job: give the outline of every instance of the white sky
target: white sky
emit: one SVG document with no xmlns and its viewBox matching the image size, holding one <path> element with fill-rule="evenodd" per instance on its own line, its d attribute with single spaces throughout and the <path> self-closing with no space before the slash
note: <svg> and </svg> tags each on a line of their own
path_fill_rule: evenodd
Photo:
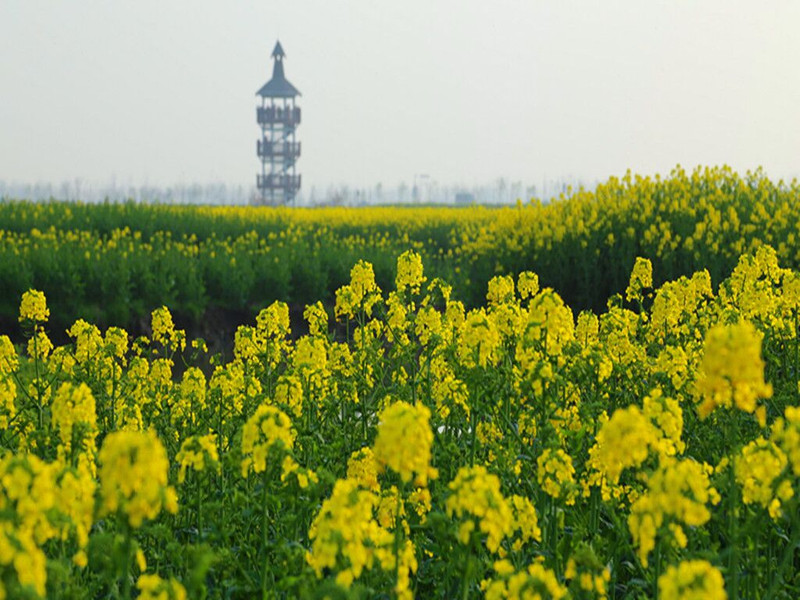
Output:
<svg viewBox="0 0 800 600">
<path fill-rule="evenodd" d="M 255 92 L 272 76 L 270 54 L 278 37 L 286 52 L 286 76 L 302 93 L 303 122 L 296 133 L 304 148 L 298 166 L 306 192 L 311 185 L 394 186 L 424 172 L 442 184 L 477 184 L 503 177 L 528 182 L 565 177 L 595 180 L 626 171 L 667 174 L 675 165 L 728 164 L 742 171 L 762 165 L 772 178 L 800 176 L 800 1 L 671 1 L 390 0 L 167 0 L 108 1 L 2 0 L 0 7 L 0 179 L 30 182 L 76 180 L 159 185 L 217 181 L 253 186 L 259 166 L 256 154 Z"/>
</svg>

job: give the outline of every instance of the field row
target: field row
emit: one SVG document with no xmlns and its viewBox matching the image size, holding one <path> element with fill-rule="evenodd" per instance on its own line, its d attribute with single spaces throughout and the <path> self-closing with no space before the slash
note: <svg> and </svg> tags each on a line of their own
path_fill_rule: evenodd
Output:
<svg viewBox="0 0 800 600">
<path fill-rule="evenodd" d="M 755 254 L 744 254 L 715 292 L 708 270 L 655 286 L 652 262 L 637 258 L 620 294 L 603 313 L 575 312 L 532 271 L 490 279 L 481 306 L 468 310 L 445 281 L 423 272 L 422 256 L 409 250 L 396 259 L 390 290 L 380 287 L 370 262 L 355 262 L 329 313 L 319 301 L 304 308 L 305 335 L 293 336 L 287 304 L 274 301 L 236 331 L 233 359 L 205 358 L 206 344 L 177 329 L 167 308 L 153 310 L 147 338 L 77 320 L 69 329 L 70 343 L 55 348 L 47 334 L 53 317 L 42 292 L 25 291 L 17 313 L 25 349 L 0 339 L 0 597 L 84 598 L 420 597 L 717 599 L 798 597 L 796 549 L 800 540 L 800 411 L 798 319 L 800 272 L 780 267 L 775 250 L 762 245 Z"/>
<path fill-rule="evenodd" d="M 674 170 L 667 179 L 629 176 L 610 180 L 591 192 L 578 190 L 544 206 L 537 201 L 504 208 L 444 208 L 286 209 L 59 203 L 0 201 L 0 323 L 12 324 L 20 295 L 30 287 L 46 292 L 54 310 L 54 329 L 61 332 L 79 316 L 104 326 L 116 325 L 139 331 L 139 317 L 162 305 L 169 305 L 179 321 L 194 329 L 216 311 L 252 318 L 260 307 L 279 299 L 295 310 L 319 300 L 331 309 L 335 291 L 347 282 L 350 266 L 363 257 L 371 261 L 378 284 L 387 289 L 392 283 L 395 256 L 410 248 L 422 255 L 430 275 L 444 278 L 454 286 L 454 294 L 470 308 L 481 305 L 488 280 L 497 275 L 536 271 L 544 285 L 554 288 L 573 308 L 603 310 L 609 297 L 623 291 L 636 256 L 648 257 L 656 268 L 657 284 L 707 268 L 714 286 L 730 274 L 740 254 L 753 251 L 761 244 L 771 244 L 786 267 L 799 268 L 800 186 L 774 183 L 758 172 L 742 176 L 725 169 Z"/>
</svg>

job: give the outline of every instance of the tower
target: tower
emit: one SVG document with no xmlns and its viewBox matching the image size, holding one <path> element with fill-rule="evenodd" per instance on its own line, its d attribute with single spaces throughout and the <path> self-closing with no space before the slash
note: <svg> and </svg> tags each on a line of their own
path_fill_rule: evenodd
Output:
<svg viewBox="0 0 800 600">
<path fill-rule="evenodd" d="M 261 104 L 257 109 L 257 121 L 261 129 L 261 137 L 257 143 L 257 154 L 261 162 L 261 172 L 257 177 L 257 186 L 261 204 L 274 205 L 287 204 L 293 201 L 301 185 L 301 176 L 295 172 L 295 164 L 300 155 L 301 145 L 295 141 L 295 131 L 300 122 L 301 110 L 295 104 L 295 97 L 301 94 L 285 77 L 283 62 L 285 54 L 279 40 L 271 55 L 274 61 L 272 78 L 256 94 L 261 97 Z"/>
</svg>

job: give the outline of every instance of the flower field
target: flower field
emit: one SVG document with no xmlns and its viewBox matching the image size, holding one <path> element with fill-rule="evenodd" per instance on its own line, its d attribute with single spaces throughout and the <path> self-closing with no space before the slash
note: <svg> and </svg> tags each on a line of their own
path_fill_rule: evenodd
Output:
<svg viewBox="0 0 800 600">
<path fill-rule="evenodd" d="M 459 299 L 468 293 L 425 270 L 422 253 L 407 249 L 394 258 L 390 284 L 378 281 L 372 263 L 355 260 L 329 311 L 321 302 L 307 303 L 302 335 L 293 335 L 287 303 L 274 301 L 236 331 L 233 357 L 207 356 L 206 344 L 177 328 L 166 306 L 152 311 L 148 337 L 133 337 L 119 327 L 98 328 L 82 319 L 69 325 L 69 343 L 55 347 L 51 340 L 55 309 L 41 291 L 25 290 L 17 299 L 15 328 L 26 340 L 21 347 L 0 335 L 0 598 L 251 598 L 255 597 L 384 598 L 793 598 L 798 596 L 800 448 L 800 272 L 782 266 L 778 258 L 795 248 L 760 245 L 749 253 L 744 239 L 712 251 L 724 259 L 734 248 L 746 250 L 718 283 L 705 268 L 668 281 L 658 269 L 669 262 L 668 245 L 653 258 L 632 260 L 621 289 L 600 312 L 574 310 L 532 270 L 491 277 L 473 309 Z M 661 233 L 653 244 L 669 243 Z"/>
<path fill-rule="evenodd" d="M 298 322 L 304 306 L 321 300 L 328 311 L 334 307 L 335 291 L 348 282 L 350 269 L 360 258 L 371 261 L 379 287 L 391 289 L 397 256 L 410 248 L 422 255 L 428 276 L 444 278 L 468 309 L 482 305 L 490 278 L 535 271 L 544 287 L 553 287 L 574 310 L 604 310 L 608 297 L 624 291 L 636 256 L 651 259 L 657 285 L 706 268 L 715 287 L 730 274 L 741 254 L 754 251 L 761 243 L 773 246 L 783 266 L 800 269 L 800 183 L 771 182 L 761 171 L 741 176 L 726 168 L 697 169 L 689 174 L 678 167 L 667 177 L 615 177 L 591 191 L 575 190 L 550 203 L 528 202 L 512 207 L 402 207 L 285 209 L 116 204 L 0 201 L 0 325 L 7 330 L 15 324 L 20 296 L 30 288 L 44 291 L 52 307 L 51 327 L 60 342 L 66 341 L 62 334 L 79 317 L 103 327 L 118 326 L 142 334 L 141 317 L 165 304 L 187 330 L 216 343 L 202 326 L 223 311 L 231 337 L 236 326 L 253 319 L 260 309 L 277 300 L 287 303 Z"/>
</svg>

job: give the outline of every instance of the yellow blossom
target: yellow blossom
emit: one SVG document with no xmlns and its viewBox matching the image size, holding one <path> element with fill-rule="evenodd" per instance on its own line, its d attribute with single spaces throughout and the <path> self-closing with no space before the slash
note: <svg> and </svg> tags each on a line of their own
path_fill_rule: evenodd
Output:
<svg viewBox="0 0 800 600">
<path fill-rule="evenodd" d="M 167 455 L 163 445 L 153 432 L 122 431 L 109 434 L 105 439 L 99 454 L 100 474 L 101 515 L 123 512 L 132 527 L 138 528 L 145 519 L 154 519 L 163 508 L 172 513 L 177 512 L 177 499 L 174 489 L 168 485 L 167 475 L 169 468 Z"/>
<path fill-rule="evenodd" d="M 772 386 L 764 382 L 764 362 L 761 356 L 761 345 L 762 335 L 748 321 L 732 325 L 718 325 L 709 330 L 705 340 L 703 356 L 696 385 L 696 392 L 701 403 L 697 411 L 703 419 L 718 407 L 728 407 L 735 405 L 739 410 L 756 414 L 762 427 L 765 421 L 764 409 L 757 410 L 757 400 L 772 397 Z"/>
<path fill-rule="evenodd" d="M 31 289 L 23 294 L 21 301 L 19 312 L 19 322 L 30 321 L 36 323 L 44 323 L 48 321 L 49 317 L 49 309 L 47 308 L 45 295 L 40 291 Z"/>
<path fill-rule="evenodd" d="M 263 472 L 267 467 L 266 461 L 269 453 L 272 449 L 283 450 L 290 450 L 293 446 L 296 433 L 288 416 L 279 409 L 273 406 L 262 404 L 245 424 L 242 436 L 242 452 L 244 456 L 241 464 L 243 477 L 247 477 L 250 469 L 257 473 Z"/>
<path fill-rule="evenodd" d="M 422 404 L 413 405 L 400 401 L 390 405 L 382 411 L 379 417 L 378 433 L 373 448 L 375 459 L 379 464 L 387 466 L 398 474 L 405 483 L 414 479 L 417 485 L 425 486 L 429 477 L 436 478 L 436 470 L 430 466 L 433 435 L 429 424 L 430 410 Z"/>
<path fill-rule="evenodd" d="M 448 486 L 451 493 L 445 503 L 447 514 L 462 519 L 462 524 L 459 533 L 459 542 L 466 545 L 469 541 L 471 532 L 477 527 L 480 532 L 486 535 L 486 547 L 493 552 L 497 552 L 503 539 L 515 531 L 514 516 L 511 506 L 501 493 L 499 477 L 488 472 L 485 467 L 479 465 L 474 467 L 462 467 Z"/>
<path fill-rule="evenodd" d="M 690 560 L 681 562 L 678 566 L 669 566 L 658 579 L 659 597 L 665 600 L 726 600 L 727 596 L 723 578 L 721 573 L 706 560 Z"/>
</svg>

